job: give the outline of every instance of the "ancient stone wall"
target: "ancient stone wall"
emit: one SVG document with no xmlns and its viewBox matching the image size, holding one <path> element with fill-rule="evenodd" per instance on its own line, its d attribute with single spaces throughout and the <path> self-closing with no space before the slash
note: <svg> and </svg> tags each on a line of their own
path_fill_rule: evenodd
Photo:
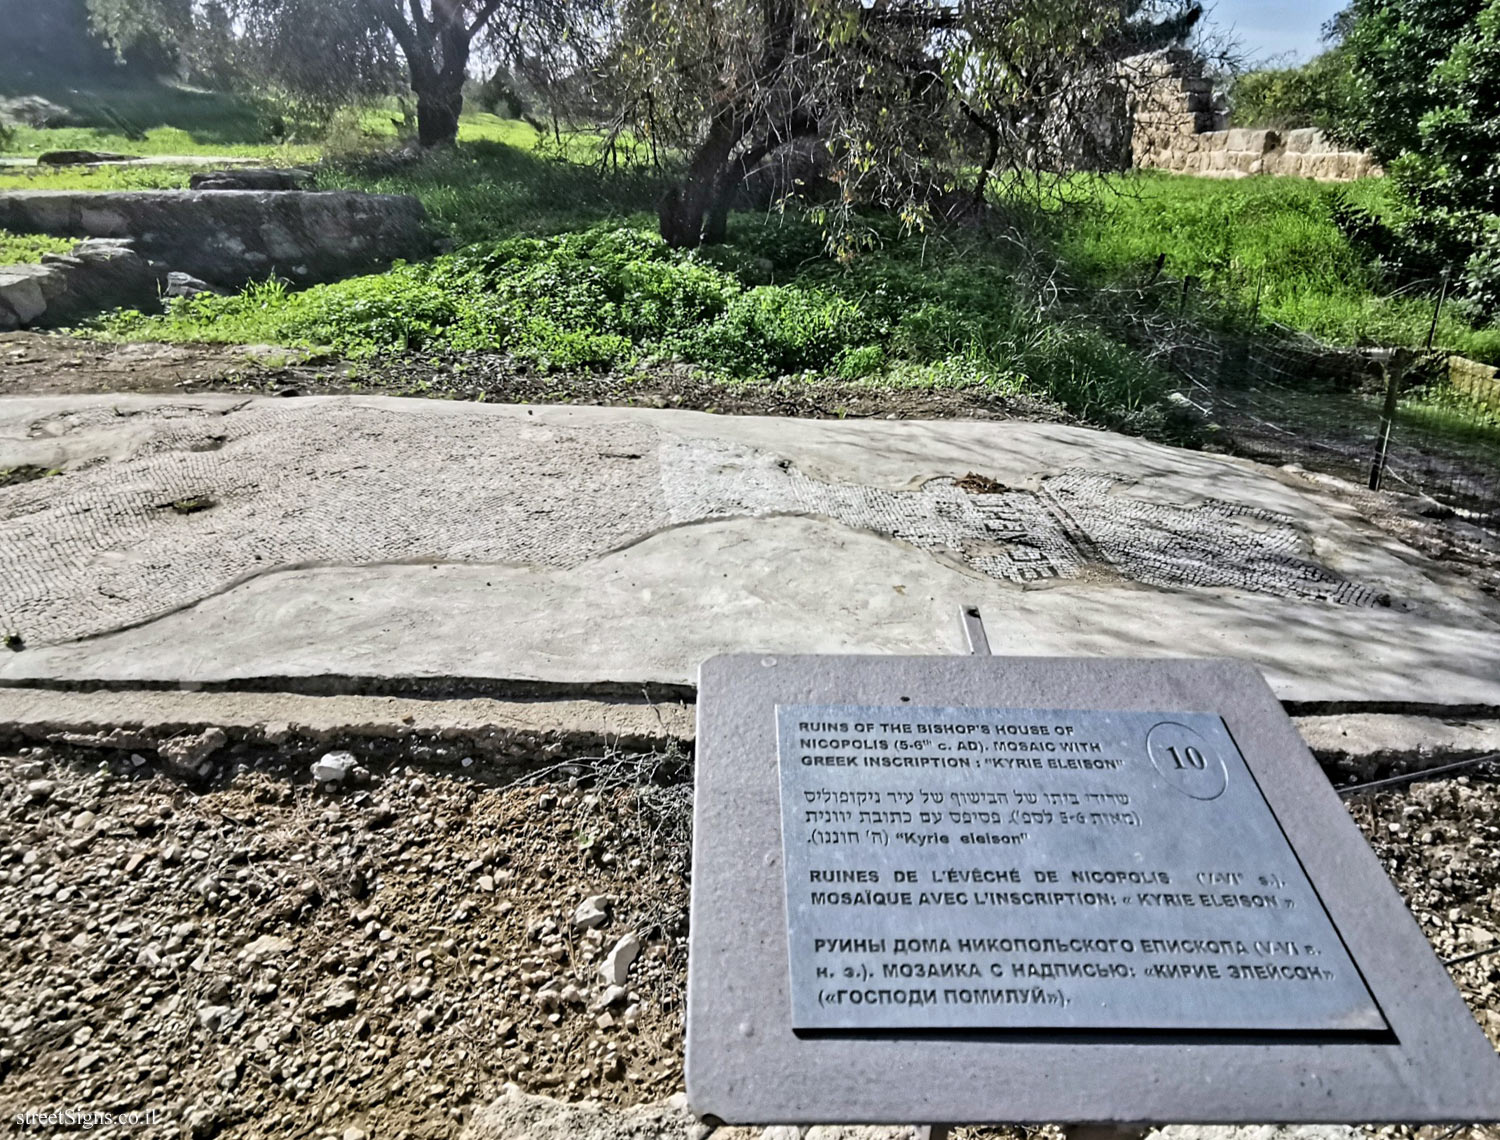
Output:
<svg viewBox="0 0 1500 1140">
<path fill-rule="evenodd" d="M 64 327 L 109 307 L 146 307 L 157 301 L 158 280 L 149 263 L 134 252 L 129 241 L 105 240 L 82 241 L 69 255 L 45 254 L 41 263 L 0 267 L 0 333 L 23 327 Z"/>
<path fill-rule="evenodd" d="M 1137 143 L 1135 148 L 1136 166 L 1211 177 L 1235 178 L 1258 174 L 1283 175 L 1327 181 L 1351 181 L 1381 173 L 1380 168 L 1369 153 L 1343 150 L 1315 128 L 1281 132 L 1271 130 L 1231 129 L 1178 135 L 1165 147 L 1148 149 Z"/>
<path fill-rule="evenodd" d="M 1447 363 L 1447 376 L 1450 387 L 1470 397 L 1477 403 L 1500 414 L 1500 369 L 1483 363 L 1458 356 L 1450 356 Z"/>
<path fill-rule="evenodd" d="M 433 246 L 420 202 L 411 197 L 332 191 L 204 191 L 121 192 L 21 191 L 0 193 L 0 228 L 16 233 L 41 233 L 61 237 L 131 239 L 135 250 L 159 269 L 182 271 L 217 286 L 236 287 L 252 280 L 281 276 L 301 285 L 334 280 L 383 267 L 396 259 L 417 260 L 431 255 Z"/>
<path fill-rule="evenodd" d="M 1227 129 L 1227 106 L 1213 95 L 1213 83 L 1203 75 L 1203 63 L 1189 52 L 1174 49 L 1130 61 L 1131 83 L 1136 92 L 1131 108 L 1133 121 L 1132 150 L 1135 166 L 1210 177 L 1235 178 L 1259 174 L 1283 175 L 1327 181 L 1349 181 L 1382 173 L 1370 154 L 1342 149 L 1319 130 Z"/>
<path fill-rule="evenodd" d="M 1183 139 L 1222 129 L 1226 124 L 1227 112 L 1214 97 L 1212 81 L 1203 75 L 1203 61 L 1190 52 L 1178 48 L 1129 59 L 1121 68 L 1131 92 L 1132 146 L 1137 165 L 1149 165 L 1142 159 L 1174 150 Z"/>
</svg>

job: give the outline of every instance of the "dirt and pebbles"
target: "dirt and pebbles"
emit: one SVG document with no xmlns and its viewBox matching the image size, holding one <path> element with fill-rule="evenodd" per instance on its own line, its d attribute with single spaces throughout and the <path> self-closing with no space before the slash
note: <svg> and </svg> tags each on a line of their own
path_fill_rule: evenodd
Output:
<svg viewBox="0 0 1500 1140">
<path fill-rule="evenodd" d="M 689 790 L 639 776 L 681 769 L 615 757 L 603 785 L 572 767 L 524 787 L 453 756 L 441 765 L 354 765 L 339 786 L 313 782 L 306 757 L 241 757 L 204 784 L 169 775 L 153 758 L 30 749 L 0 755 L 0 1121 L 30 1112 L 156 1112 L 155 1122 L 127 1127 L 38 1126 L 20 1135 L 387 1139 L 457 1136 L 494 1118 L 492 1103 L 534 1094 L 613 1111 L 663 1103 L 680 1090 L 687 891 Z M 1403 893 L 1479 1020 L 1500 1047 L 1500 952 L 1500 878 L 1500 775 L 1470 774 L 1353 795 L 1349 808 Z M 1421 1130 L 1422 1140 L 1500 1136 L 1494 1129 Z M 527 1101 L 516 1119 L 532 1119 L 540 1102 Z"/>
<path fill-rule="evenodd" d="M 0 335 L 0 395 L 48 396 L 113 392 L 166 393 L 234 392 L 288 396 L 354 394 L 498 402 L 675 408 L 730 414 L 813 418 L 972 419 L 1023 419 L 1035 422 L 1075 422 L 1063 408 L 1037 399 L 1000 394 L 981 388 L 918 389 L 892 388 L 826 378 L 739 384 L 715 382 L 690 365 L 667 365 L 623 372 L 537 370 L 494 353 L 395 354 L 357 361 L 285 347 L 184 344 L 115 343 L 52 333 L 18 332 Z"/>
<path fill-rule="evenodd" d="M 197 789 L 128 757 L 87 767 L 34 750 L 0 760 L 0 1122 L 23 1113 L 89 1109 L 159 1113 L 156 1126 L 91 1130 L 93 1136 L 432 1137 L 456 1135 L 471 1109 L 495 1098 L 509 1081 L 524 1090 L 612 1105 L 665 1100 L 679 1086 L 685 953 L 687 792 L 682 788 L 581 790 L 564 782 L 509 789 L 467 770 L 353 772 L 339 791 L 282 770 L 243 769 Z"/>
</svg>

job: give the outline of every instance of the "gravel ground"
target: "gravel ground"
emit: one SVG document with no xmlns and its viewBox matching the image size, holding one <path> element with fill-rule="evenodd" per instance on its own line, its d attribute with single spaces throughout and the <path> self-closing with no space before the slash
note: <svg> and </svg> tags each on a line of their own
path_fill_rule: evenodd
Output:
<svg viewBox="0 0 1500 1140">
<path fill-rule="evenodd" d="M 1371 843 L 1438 954 L 1446 962 L 1467 956 L 1470 960 L 1451 964 L 1449 971 L 1491 1039 L 1500 1049 L 1500 777 L 1461 776 L 1417 782 L 1390 790 L 1354 794 L 1349 799 L 1351 814 Z"/>
<path fill-rule="evenodd" d="M 686 791 L 673 789 L 583 791 L 563 783 L 507 790 L 462 772 L 353 773 L 368 784 L 332 792 L 282 771 L 244 770 L 201 792 L 132 762 L 89 769 L 33 750 L 0 760 L 0 1122 L 18 1113 L 80 1109 L 160 1112 L 159 1124 L 141 1129 L 95 1129 L 90 1136 L 309 1136 L 433 1137 L 454 1135 L 471 1106 L 492 1100 L 508 1080 L 529 1091 L 608 1104 L 663 1100 L 680 1085 L 681 997 L 685 960 Z M 44 1126 L 35 1134 L 66 1135 L 74 1129 Z"/>
<path fill-rule="evenodd" d="M 156 1122 L 127 1128 L 38 1125 L 19 1134 L 154 1137 L 336 1137 L 347 1140 L 452 1136 L 510 1082 L 527 1092 L 615 1107 L 662 1102 L 680 1088 L 687 889 L 687 789 L 638 780 L 653 762 L 614 761 L 603 784 L 556 778 L 520 787 L 488 779 L 475 767 L 355 769 L 338 789 L 309 780 L 305 757 L 249 763 L 199 788 L 124 754 L 96 765 L 33 748 L 0 757 L 0 1121 L 25 1112 L 156 1111 Z M 1350 808 L 1445 960 L 1500 946 L 1500 779 L 1465 776 L 1353 796 Z M 1454 964 L 1453 976 L 1493 1040 L 1500 1046 L 1500 953 Z M 1422 1140 L 1500 1137 L 1500 1130 L 1420 1130 Z"/>
</svg>

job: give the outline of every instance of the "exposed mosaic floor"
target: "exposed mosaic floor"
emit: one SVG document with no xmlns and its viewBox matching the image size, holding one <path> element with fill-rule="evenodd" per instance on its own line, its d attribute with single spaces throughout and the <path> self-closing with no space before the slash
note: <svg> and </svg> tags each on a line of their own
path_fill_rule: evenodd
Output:
<svg viewBox="0 0 1500 1140">
<path fill-rule="evenodd" d="M 71 435 L 130 421 L 140 433 L 127 458 L 90 460 L 57 475 L 0 488 L 0 631 L 34 645 L 55 644 L 129 626 L 183 608 L 256 575 L 291 567 L 409 562 L 495 563 L 568 568 L 672 527 L 734 517 L 818 516 L 963 562 L 977 573 L 1019 584 L 1079 577 L 1094 568 L 1150 586 L 1231 589 L 1360 606 L 1385 601 L 1378 591 L 1335 575 L 1312 559 L 1307 539 L 1282 515 L 1227 503 L 1164 504 L 1133 497 L 1125 481 L 1069 468 L 1044 477 L 1037 491 L 1001 487 L 982 478 L 936 478 L 913 490 L 897 490 L 819 479 L 768 453 L 714 439 L 678 440 L 639 423 L 612 423 L 573 428 L 354 405 L 253 403 L 224 410 L 167 405 L 128 415 L 104 408 L 51 416 L 30 425 L 33 438 Z"/>
<path fill-rule="evenodd" d="M 1132 498 L 1124 481 L 1071 468 L 1043 478 L 1039 491 L 1007 489 L 977 476 L 932 479 L 914 492 L 814 480 L 773 455 L 719 441 L 703 440 L 664 446 L 660 461 L 671 521 L 680 524 L 710 518 L 788 514 L 815 515 L 892 537 L 926 551 L 953 553 L 982 574 L 1017 583 L 1078 576 L 1089 563 L 1105 563 L 1125 578 L 1153 586 L 1236 589 L 1361 606 L 1381 603 L 1382 592 L 1344 579 L 1311 560 L 1306 540 L 1287 518 L 1270 511 L 1211 500 L 1199 505 L 1168 505 Z"/>
</svg>

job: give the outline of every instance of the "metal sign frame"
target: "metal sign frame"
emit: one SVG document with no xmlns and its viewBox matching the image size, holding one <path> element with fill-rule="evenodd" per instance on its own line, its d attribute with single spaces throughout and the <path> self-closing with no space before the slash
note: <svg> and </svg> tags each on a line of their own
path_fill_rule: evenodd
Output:
<svg viewBox="0 0 1500 1140">
<path fill-rule="evenodd" d="M 1472 1122 L 1500 1120 L 1500 1061 L 1374 855 L 1259 672 L 1243 662 L 968 657 L 731 657 L 714 658 L 702 667 L 699 694 L 686 1069 L 689 1104 L 696 1113 L 737 1124 L 949 1122 L 1114 1124 L 1171 1123 Z M 775 708 L 779 705 L 904 705 L 950 708 L 1054 708 L 1134 711 L 1207 710 L 1221 716 L 1391 1028 L 1386 1040 L 1338 1040 L 1307 1033 L 893 1031 L 797 1035 L 791 1017 Z"/>
</svg>

